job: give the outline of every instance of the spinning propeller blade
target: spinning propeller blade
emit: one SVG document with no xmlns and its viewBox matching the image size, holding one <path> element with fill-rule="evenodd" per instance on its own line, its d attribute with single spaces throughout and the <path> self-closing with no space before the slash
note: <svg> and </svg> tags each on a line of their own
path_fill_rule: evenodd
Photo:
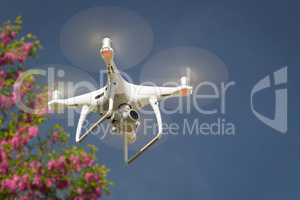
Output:
<svg viewBox="0 0 300 200">
<path fill-rule="evenodd" d="M 61 32 L 60 41 L 62 50 L 64 54 L 74 65 L 90 72 L 99 72 L 99 66 L 103 66 L 103 62 L 99 57 L 99 49 L 101 45 L 101 42 L 104 37 L 110 37 L 114 43 L 113 47 L 117 55 L 115 59 L 122 69 L 131 67 L 142 61 L 151 51 L 153 44 L 153 35 L 152 30 L 148 23 L 140 16 L 134 12 L 123 8 L 115 7 L 95 7 L 80 12 L 70 18 L 64 26 Z"/>
</svg>

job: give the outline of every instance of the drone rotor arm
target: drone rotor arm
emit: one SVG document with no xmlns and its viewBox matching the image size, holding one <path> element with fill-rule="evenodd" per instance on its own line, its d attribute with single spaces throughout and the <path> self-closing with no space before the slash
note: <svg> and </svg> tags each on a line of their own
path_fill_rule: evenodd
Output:
<svg viewBox="0 0 300 200">
<path fill-rule="evenodd" d="M 108 108 L 107 112 L 103 115 L 102 115 L 100 119 L 96 122 L 81 136 L 80 137 L 78 140 L 79 141 L 75 140 L 77 141 L 75 142 L 80 142 L 89 134 L 101 123 L 111 115 L 113 109 L 114 99 L 115 91 L 115 87 L 113 86 L 111 86 L 108 99 Z"/>
</svg>

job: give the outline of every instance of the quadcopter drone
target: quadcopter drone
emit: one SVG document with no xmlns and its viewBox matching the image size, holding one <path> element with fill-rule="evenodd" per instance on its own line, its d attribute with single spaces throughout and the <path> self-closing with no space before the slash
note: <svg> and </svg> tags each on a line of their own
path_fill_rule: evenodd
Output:
<svg viewBox="0 0 300 200">
<path fill-rule="evenodd" d="M 171 97 L 178 96 L 186 96 L 192 94 L 192 87 L 188 85 L 188 78 L 184 75 L 180 80 L 180 85 L 176 87 L 158 87 L 137 85 L 130 83 L 123 78 L 117 68 L 114 62 L 114 51 L 111 45 L 111 39 L 106 37 L 102 41 L 102 46 L 100 50 L 100 54 L 104 61 L 107 69 L 107 85 L 95 91 L 94 91 L 81 95 L 64 99 L 57 98 L 57 90 L 53 93 L 53 99 L 47 103 L 50 107 L 52 106 L 63 105 L 69 107 L 81 107 L 81 112 L 76 132 L 76 142 L 79 143 L 101 123 L 107 119 L 112 125 L 112 130 L 118 133 L 123 137 L 124 151 L 124 159 L 125 163 L 129 164 L 131 163 L 160 139 L 162 134 L 162 121 L 158 101 Z M 133 155 L 128 160 L 128 145 L 134 143 L 136 140 L 136 132 L 140 122 L 139 110 L 147 105 L 151 105 L 155 115 L 158 127 L 157 135 Z M 91 127 L 82 134 L 82 128 L 86 118 L 90 112 L 98 112 L 102 114 L 99 120 L 94 123 Z"/>
</svg>

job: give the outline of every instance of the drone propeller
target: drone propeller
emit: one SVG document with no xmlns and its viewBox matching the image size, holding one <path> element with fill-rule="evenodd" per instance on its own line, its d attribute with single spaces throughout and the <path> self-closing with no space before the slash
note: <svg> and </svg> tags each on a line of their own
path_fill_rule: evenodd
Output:
<svg viewBox="0 0 300 200">
<path fill-rule="evenodd" d="M 43 81 L 48 83 L 48 89 L 50 96 L 48 100 L 49 109 L 57 113 L 63 114 L 63 108 L 64 106 L 54 103 L 58 101 L 63 98 L 67 98 L 82 94 L 96 90 L 98 88 L 98 84 L 93 77 L 86 72 L 77 68 L 71 66 L 54 64 L 42 65 L 42 68 L 48 69 L 47 80 Z"/>
<path fill-rule="evenodd" d="M 159 52 L 147 61 L 143 66 L 140 77 L 140 80 L 145 83 L 156 83 L 153 85 L 172 86 L 178 86 L 178 83 L 176 81 L 181 75 L 180 84 L 183 85 L 190 86 L 194 88 L 195 92 L 199 91 L 196 87 L 202 82 L 207 81 L 217 85 L 224 81 L 228 80 L 228 73 L 227 68 L 220 58 L 208 51 L 200 48 L 194 47 L 178 47 L 164 50 Z M 167 106 L 169 111 L 173 109 L 173 107 L 177 108 L 178 104 L 177 99 L 170 99 Z M 198 101 L 199 105 L 206 105 L 214 100 L 208 99 Z"/>
<path fill-rule="evenodd" d="M 143 66 L 141 73 L 140 80 L 146 82 L 150 81 L 156 83 L 160 85 L 168 83 L 168 84 L 173 83 L 177 80 L 179 75 L 184 75 L 180 82 L 187 85 L 195 86 L 203 81 L 209 81 L 217 83 L 227 80 L 228 76 L 227 68 L 220 58 L 219 58 L 211 52 L 200 48 L 194 47 L 178 47 L 164 50 L 159 52 L 147 61 Z"/>
<path fill-rule="evenodd" d="M 153 35 L 151 27 L 148 24 L 142 17 L 135 13 L 124 8 L 112 7 L 104 7 L 95 7 L 80 12 L 70 18 L 64 26 L 61 32 L 60 43 L 64 54 L 74 65 L 90 72 L 99 72 L 99 66 L 103 66 L 103 61 L 101 60 L 98 52 L 101 45 L 101 42 L 104 37 L 109 37 L 114 41 L 113 46 L 117 56 L 115 58 L 121 70 L 135 65 L 142 61 L 151 51 L 153 43 Z"/>
<path fill-rule="evenodd" d="M 180 85 L 185 86 L 190 86 L 190 81 L 191 77 L 190 79 L 191 75 L 191 71 L 190 67 L 188 67 L 184 70 L 186 70 L 186 75 L 181 77 L 180 80 Z"/>
</svg>

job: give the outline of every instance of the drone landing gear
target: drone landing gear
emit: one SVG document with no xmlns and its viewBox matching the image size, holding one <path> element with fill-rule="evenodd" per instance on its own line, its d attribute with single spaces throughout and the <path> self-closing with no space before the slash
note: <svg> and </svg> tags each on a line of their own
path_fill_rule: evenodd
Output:
<svg viewBox="0 0 300 200">
<path fill-rule="evenodd" d="M 124 159 L 125 163 L 130 164 L 146 151 L 148 149 L 153 145 L 161 138 L 162 132 L 162 123 L 161 116 L 159 108 L 157 99 L 153 97 L 149 99 L 149 102 L 155 114 L 157 123 L 158 123 L 158 132 L 156 136 L 151 140 L 143 147 L 137 152 L 129 159 L 128 158 L 128 139 L 125 133 L 124 136 Z"/>
</svg>

